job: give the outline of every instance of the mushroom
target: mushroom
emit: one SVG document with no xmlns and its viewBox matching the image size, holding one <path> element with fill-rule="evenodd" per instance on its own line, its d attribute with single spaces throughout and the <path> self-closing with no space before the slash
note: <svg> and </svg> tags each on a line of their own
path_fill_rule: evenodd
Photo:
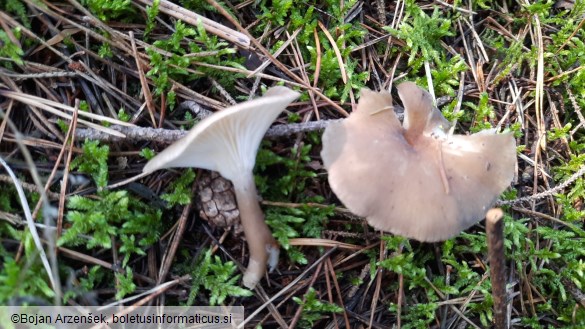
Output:
<svg viewBox="0 0 585 329">
<path fill-rule="evenodd" d="M 159 169 L 173 167 L 195 167 L 216 171 L 233 183 L 243 228 L 250 252 L 250 260 L 243 278 L 244 286 L 253 289 L 265 273 L 268 262 L 271 271 L 278 265 L 279 247 L 264 220 L 264 216 L 259 206 L 253 172 L 258 148 L 262 138 L 271 124 L 286 107 L 290 103 L 299 96 L 299 93 L 285 87 L 273 87 L 262 97 L 236 105 L 207 117 L 198 124 L 183 138 L 175 142 L 148 162 L 142 172 L 149 173 Z"/>
<path fill-rule="evenodd" d="M 513 179 L 516 161 L 515 139 L 511 133 L 497 134 L 494 128 L 471 135 L 447 135 L 449 123 L 433 104 L 430 94 L 410 81 L 400 84 L 397 88 L 405 109 L 405 116 L 402 126 L 393 110 L 391 94 L 384 92 L 377 93 L 369 90 L 362 90 L 357 109 L 346 120 L 329 124 L 323 135 L 323 149 L 321 154 L 332 190 L 346 207 L 354 213 L 365 218 L 374 228 L 421 241 L 435 242 L 451 238 L 481 220 L 486 212 Z"/>
</svg>

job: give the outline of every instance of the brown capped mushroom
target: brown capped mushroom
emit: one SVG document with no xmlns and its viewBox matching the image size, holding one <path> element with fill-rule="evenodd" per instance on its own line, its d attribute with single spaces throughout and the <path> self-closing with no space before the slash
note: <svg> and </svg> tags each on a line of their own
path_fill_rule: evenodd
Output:
<svg viewBox="0 0 585 329">
<path fill-rule="evenodd" d="M 258 148 L 262 138 L 272 123 L 291 101 L 298 97 L 299 93 L 285 87 L 275 87 L 268 90 L 264 96 L 247 102 L 241 103 L 207 117 L 198 124 L 183 138 L 171 145 L 148 162 L 142 172 L 152 172 L 159 169 L 173 167 L 194 167 L 216 171 L 233 183 L 240 214 L 241 222 L 250 252 L 250 260 L 243 278 L 244 286 L 253 289 L 265 273 L 267 262 L 271 270 L 278 264 L 279 247 L 264 220 L 264 216 L 258 204 L 257 192 L 252 171 L 254 167 Z"/>
<path fill-rule="evenodd" d="M 457 135 L 447 136 L 448 122 L 434 106 L 429 93 L 409 81 L 396 87 L 406 110 L 402 126 L 392 108 L 392 99 L 389 93 L 363 90 L 356 110 L 346 120 L 329 124 L 323 135 L 323 149 L 321 155 L 329 176 L 331 188 L 346 207 L 356 214 L 365 217 L 370 225 L 378 229 L 422 241 L 438 241 L 450 238 L 481 220 L 486 212 L 513 179 L 516 160 L 516 145 L 512 134 L 496 134 L 495 130 L 487 130 L 471 135 Z"/>
</svg>

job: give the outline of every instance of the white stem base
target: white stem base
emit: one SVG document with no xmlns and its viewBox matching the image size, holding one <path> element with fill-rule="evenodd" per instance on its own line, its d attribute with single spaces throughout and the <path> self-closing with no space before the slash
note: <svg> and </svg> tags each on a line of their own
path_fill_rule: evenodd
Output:
<svg viewBox="0 0 585 329">
<path fill-rule="evenodd" d="M 279 247 L 264 219 L 264 216 L 257 200 L 257 193 L 252 174 L 240 176 L 238 180 L 233 180 L 242 225 L 247 242 L 250 255 L 249 263 L 243 278 L 243 285 L 252 290 L 266 273 L 267 264 L 272 271 L 277 265 L 279 254 Z"/>
</svg>

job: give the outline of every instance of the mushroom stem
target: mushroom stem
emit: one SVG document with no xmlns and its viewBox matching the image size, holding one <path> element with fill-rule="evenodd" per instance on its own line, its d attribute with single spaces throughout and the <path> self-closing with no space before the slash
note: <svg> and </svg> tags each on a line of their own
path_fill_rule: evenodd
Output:
<svg viewBox="0 0 585 329">
<path fill-rule="evenodd" d="M 243 175 L 233 182 L 241 220 L 245 236 L 248 243 L 250 256 L 248 265 L 243 278 L 243 285 L 252 290 L 264 275 L 266 271 L 267 262 L 271 270 L 275 268 L 277 264 L 279 255 L 279 247 L 264 219 L 264 215 L 259 205 L 257 197 L 257 191 L 252 173 Z"/>
</svg>

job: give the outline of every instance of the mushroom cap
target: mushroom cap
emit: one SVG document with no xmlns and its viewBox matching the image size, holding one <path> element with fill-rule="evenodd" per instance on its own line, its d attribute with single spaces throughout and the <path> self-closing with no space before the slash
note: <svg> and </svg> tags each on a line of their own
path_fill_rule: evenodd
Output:
<svg viewBox="0 0 585 329">
<path fill-rule="evenodd" d="M 392 108 L 392 100 L 389 93 L 362 90 L 357 109 L 346 120 L 329 124 L 323 135 L 323 149 L 321 154 L 325 167 L 328 171 L 330 187 L 346 207 L 356 214 L 366 218 L 370 225 L 378 229 L 422 241 L 434 242 L 450 238 L 481 220 L 487 211 L 513 179 L 516 161 L 515 140 L 511 134 L 495 134 L 495 130 L 489 130 L 471 135 L 440 136 L 448 127 L 448 123 L 434 106 L 428 93 L 412 83 L 403 83 L 397 87 L 405 108 L 405 122 L 402 126 Z"/>
<path fill-rule="evenodd" d="M 177 167 L 196 167 L 219 172 L 224 177 L 232 181 L 236 187 L 239 178 L 248 173 L 252 172 L 255 162 L 257 151 L 262 138 L 272 123 L 290 102 L 299 97 L 299 93 L 286 87 L 278 86 L 269 89 L 264 96 L 238 104 L 216 113 L 204 119 L 190 130 L 188 134 L 168 147 L 148 162 L 143 169 L 145 173 L 164 168 Z"/>
</svg>

